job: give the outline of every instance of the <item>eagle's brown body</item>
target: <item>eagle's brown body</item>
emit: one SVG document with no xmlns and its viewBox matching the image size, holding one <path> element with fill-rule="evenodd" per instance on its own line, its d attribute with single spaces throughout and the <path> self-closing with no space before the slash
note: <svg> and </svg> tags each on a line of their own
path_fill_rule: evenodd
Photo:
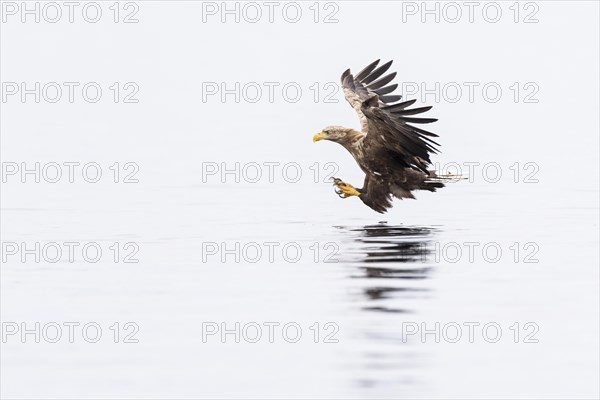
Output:
<svg viewBox="0 0 600 400">
<path fill-rule="evenodd" d="M 392 206 L 389 194 L 397 198 L 415 198 L 411 191 L 418 190 L 426 190 L 433 191 L 444 186 L 435 175 L 433 171 L 426 173 L 416 169 L 404 166 L 394 158 L 387 157 L 388 153 L 384 149 L 372 151 L 363 151 L 363 139 L 365 135 L 355 130 L 350 130 L 339 144 L 348 150 L 366 176 L 363 188 L 357 190 L 362 194 L 358 195 L 364 203 L 376 211 L 381 212 Z M 375 198 L 362 195 L 366 192 L 379 194 Z"/>
<path fill-rule="evenodd" d="M 395 72 L 379 79 L 389 68 L 391 61 L 377 68 L 379 59 L 354 77 L 348 69 L 341 77 L 345 97 L 358 114 L 362 128 L 360 132 L 353 129 L 336 126 L 328 127 L 314 137 L 315 141 L 324 139 L 339 143 L 350 152 L 365 174 L 365 180 L 362 188 L 356 189 L 336 178 L 334 183 L 338 188 L 337 193 L 343 197 L 358 196 L 366 205 L 379 212 L 384 212 L 392 206 L 392 197 L 403 198 L 414 198 L 412 191 L 417 190 L 433 191 L 444 186 L 442 177 L 437 176 L 426 168 L 431 164 L 429 153 L 435 153 L 437 143 L 430 138 L 438 136 L 408 123 L 429 123 L 437 120 L 428 118 L 415 118 L 409 116 L 428 111 L 431 107 L 407 109 L 415 100 L 397 103 L 402 96 L 396 95 L 387 95 L 396 89 L 396 84 L 388 85 L 396 75 Z"/>
</svg>

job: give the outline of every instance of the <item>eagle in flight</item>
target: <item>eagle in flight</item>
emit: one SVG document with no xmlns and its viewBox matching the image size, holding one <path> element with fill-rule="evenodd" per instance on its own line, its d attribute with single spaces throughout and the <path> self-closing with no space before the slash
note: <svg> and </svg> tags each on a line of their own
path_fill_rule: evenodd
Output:
<svg viewBox="0 0 600 400">
<path fill-rule="evenodd" d="M 342 198 L 357 196 L 368 206 L 381 214 L 392 206 L 392 197 L 414 199 L 413 190 L 425 190 L 433 192 L 438 188 L 444 187 L 444 182 L 450 177 L 438 175 L 427 169 L 430 164 L 430 153 L 437 153 L 436 146 L 440 145 L 433 140 L 438 135 L 411 125 L 432 123 L 438 119 L 413 117 L 431 109 L 431 106 L 408 109 L 416 100 L 398 102 L 402 96 L 390 94 L 397 88 L 397 84 L 388 85 L 396 76 L 395 72 L 383 76 L 391 66 L 392 60 L 378 67 L 380 59 L 370 64 L 353 77 L 349 68 L 341 75 L 342 88 L 346 99 L 358 114 L 361 125 L 361 131 L 339 126 L 329 126 L 313 136 L 313 141 L 328 140 L 338 143 L 348 150 L 366 175 L 362 188 L 356 188 L 338 178 L 333 178 L 337 194 Z"/>
</svg>

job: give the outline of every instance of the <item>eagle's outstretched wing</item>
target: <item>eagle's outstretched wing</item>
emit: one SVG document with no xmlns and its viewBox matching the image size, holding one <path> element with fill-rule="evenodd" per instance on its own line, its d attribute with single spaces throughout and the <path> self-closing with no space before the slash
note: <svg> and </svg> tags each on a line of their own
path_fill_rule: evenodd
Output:
<svg viewBox="0 0 600 400">
<path fill-rule="evenodd" d="M 362 132 L 366 134 L 362 142 L 363 154 L 367 157 L 376 157 L 387 156 L 400 166 L 413 168 L 428 173 L 427 167 L 431 162 L 428 153 L 437 153 L 435 146 L 440 145 L 430 138 L 438 135 L 408 124 L 432 123 L 438 119 L 428 118 L 416 118 L 411 116 L 428 111 L 431 107 L 424 107 L 408 109 L 416 100 L 396 103 L 401 99 L 401 95 L 390 95 L 399 86 L 395 84 L 387 85 L 397 76 L 395 72 L 381 77 L 391 66 L 392 60 L 378 67 L 379 59 L 369 65 L 355 76 L 351 74 L 350 70 L 346 70 L 341 77 L 341 82 L 346 99 L 358 113 L 362 128 Z"/>
</svg>

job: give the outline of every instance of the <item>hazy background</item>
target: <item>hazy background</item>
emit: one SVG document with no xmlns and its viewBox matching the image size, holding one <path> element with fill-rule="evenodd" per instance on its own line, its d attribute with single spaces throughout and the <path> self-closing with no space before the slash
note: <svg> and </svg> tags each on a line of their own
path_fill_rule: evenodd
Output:
<svg viewBox="0 0 600 400">
<path fill-rule="evenodd" d="M 64 97 L 55 104 L 12 95 L 2 99 L 0 155 L 5 169 L 8 163 L 95 162 L 102 166 L 103 178 L 93 185 L 76 176 L 74 183 L 20 182 L 20 175 L 7 177 L 1 188 L 2 242 L 98 242 L 106 252 L 100 262 L 21 262 L 19 256 L 7 256 L 1 271 L 1 322 L 97 322 L 105 332 L 100 342 L 37 343 L 14 336 L 1 343 L 1 395 L 6 398 L 122 398 L 291 397 L 598 398 L 598 213 L 599 3 L 557 1 L 520 3 L 517 24 L 513 2 L 498 2 L 503 14 L 497 23 L 486 22 L 481 10 L 489 3 L 481 2 L 468 22 L 468 10 L 461 2 L 462 19 L 454 24 L 431 15 L 421 22 L 421 2 L 321 2 L 316 24 L 313 3 L 301 3 L 302 16 L 297 24 L 285 21 L 279 5 L 270 24 L 262 2 L 263 19 L 255 23 L 202 13 L 222 3 L 137 1 L 136 23 L 113 23 L 112 2 L 101 2 L 102 18 L 95 25 L 84 20 L 78 7 L 73 22 L 22 21 L 2 4 L 0 80 L 6 97 L 6 83 L 67 82 L 96 82 L 104 89 L 100 102 L 87 103 L 76 88 L 73 104 Z M 332 142 L 311 143 L 312 135 L 328 124 L 358 127 L 356 116 L 339 91 L 326 98 L 346 67 L 358 71 L 376 58 L 393 59 L 398 82 L 424 83 L 428 89 L 454 82 L 462 85 L 462 97 L 454 103 L 448 95 L 407 96 L 435 107 L 427 114 L 440 119 L 429 127 L 440 135 L 442 153 L 433 159 L 440 163 L 498 163 L 503 177 L 493 184 L 478 169 L 468 179 L 435 193 L 418 193 L 419 201 L 398 201 L 384 217 L 370 210 L 357 199 L 340 200 L 326 181 L 325 163 L 334 161 L 335 175 L 360 188 L 363 176 L 349 154 Z M 305 333 L 297 344 L 286 343 L 279 335 L 274 343 L 202 341 L 202 322 L 298 322 Z M 500 342 L 402 342 L 402 322 L 456 323 L 497 321 L 505 332 Z M 299 243 L 304 253 L 300 261 L 221 262 L 217 255 L 203 262 L 203 242 L 235 244 L 253 242 Z M 273 183 L 264 178 L 256 184 L 219 175 L 202 178 L 203 164 L 296 162 L 303 177 L 295 184 L 277 168 Z M 463 256 L 456 264 L 435 255 L 436 243 L 498 243 L 505 254 L 498 263 L 487 262 L 479 252 L 472 263 Z M 207 83 L 232 87 L 256 81 L 264 90 L 260 101 L 206 94 Z M 137 244 L 139 263 L 114 263 L 107 248 L 115 242 Z M 113 343 L 110 325 L 130 321 L 139 325 L 138 343 Z M 309 326 L 335 322 L 339 343 L 313 343 Z M 514 343 L 509 326 L 537 323 L 539 343 Z M 110 165 L 136 163 L 138 183 L 114 183 Z M 112 83 L 137 85 L 136 103 L 113 102 Z M 315 262 L 309 246 L 337 245 L 339 263 Z M 429 249 L 415 259 L 381 260 L 407 244 Z M 289 82 L 303 89 L 297 102 L 286 100 L 280 89 Z M 491 82 L 503 91 L 497 102 L 486 100 L 480 88 Z M 524 263 L 524 243 L 536 244 L 538 263 Z M 535 163 L 535 183 L 525 183 L 525 163 Z M 368 231 L 363 228 L 381 221 L 400 229 Z M 271 103 L 264 82 L 278 82 Z M 509 247 L 517 241 L 522 249 L 516 263 Z M 121 3 L 119 20 L 136 8 Z M 476 85 L 471 102 L 464 82 Z M 333 11 L 337 23 L 322 22 Z M 513 164 L 521 172 L 515 184 Z M 527 15 L 538 23 L 523 23 Z M 316 162 L 319 182 L 313 181 Z"/>
</svg>

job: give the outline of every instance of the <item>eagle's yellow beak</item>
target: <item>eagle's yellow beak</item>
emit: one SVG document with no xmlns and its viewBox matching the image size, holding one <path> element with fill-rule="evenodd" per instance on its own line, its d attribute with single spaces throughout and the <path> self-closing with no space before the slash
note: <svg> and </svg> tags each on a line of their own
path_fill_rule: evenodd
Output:
<svg viewBox="0 0 600 400">
<path fill-rule="evenodd" d="M 319 132 L 313 136 L 313 142 L 316 142 L 325 138 L 326 136 L 326 134 L 322 132 Z"/>
</svg>

